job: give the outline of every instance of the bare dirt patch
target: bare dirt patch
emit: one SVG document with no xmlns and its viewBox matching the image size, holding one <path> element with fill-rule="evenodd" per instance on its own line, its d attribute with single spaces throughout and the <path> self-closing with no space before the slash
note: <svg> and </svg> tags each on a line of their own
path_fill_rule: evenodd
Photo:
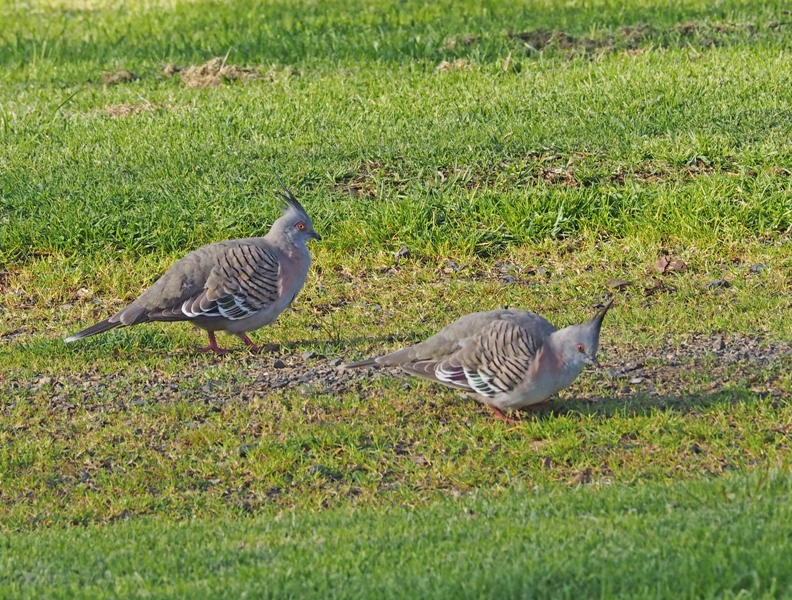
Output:
<svg viewBox="0 0 792 600">
<path fill-rule="evenodd" d="M 402 192 L 410 181 L 421 181 L 435 187 L 460 186 L 470 189 L 498 186 L 513 187 L 538 184 L 567 187 L 589 187 L 603 185 L 625 186 L 631 182 L 658 184 L 666 182 L 688 182 L 700 177 L 718 174 L 757 176 L 758 171 L 737 164 L 732 156 L 716 162 L 704 157 L 694 157 L 682 165 L 663 162 L 651 162 L 628 167 L 619 167 L 608 172 L 597 156 L 586 152 L 559 153 L 549 149 L 541 149 L 522 155 L 505 157 L 494 165 L 467 165 L 439 166 L 435 171 L 410 172 L 409 167 L 399 161 L 388 163 L 380 159 L 366 159 L 355 169 L 334 179 L 333 190 L 344 192 L 355 198 L 375 198 L 386 188 Z M 772 173 L 780 176 L 786 174 L 785 170 L 777 170 Z"/>
<path fill-rule="evenodd" d="M 105 106 L 102 112 L 111 117 L 118 118 L 130 116 L 148 112 L 152 112 L 163 107 L 162 106 L 153 104 L 145 103 L 147 104 L 121 104 Z"/>
<path fill-rule="evenodd" d="M 125 69 L 120 68 L 114 71 L 107 72 L 103 72 L 101 76 L 105 85 L 110 86 L 131 82 L 140 79 L 137 75 Z"/>
<path fill-rule="evenodd" d="M 261 66 L 250 66 L 242 67 L 226 62 L 227 58 L 216 57 L 201 65 L 194 65 L 186 67 L 181 67 L 173 63 L 166 64 L 162 70 L 162 75 L 167 78 L 171 78 L 178 74 L 185 86 L 192 88 L 216 87 L 228 82 L 247 82 L 259 80 L 273 81 L 282 77 L 289 77 L 297 75 L 297 71 L 293 67 Z"/>
<path fill-rule="evenodd" d="M 736 386 L 741 386 L 759 395 L 777 398 L 791 398 L 786 386 L 778 385 L 792 367 L 792 345 L 782 341 L 770 341 L 763 338 L 714 333 L 710 335 L 694 335 L 687 341 L 676 345 L 664 344 L 647 352 L 636 348 L 620 347 L 608 351 L 616 360 L 606 366 L 602 374 L 606 380 L 603 389 L 608 391 L 608 397 L 594 395 L 584 399 L 598 401 L 610 398 L 624 398 L 638 394 L 672 400 L 676 398 L 705 393 L 710 394 Z"/>
<path fill-rule="evenodd" d="M 480 38 L 478 36 L 468 35 L 463 35 L 458 37 L 450 37 L 445 39 L 444 45 L 446 49 L 452 51 L 456 49 L 459 45 L 470 46 L 478 42 Z"/>
<path fill-rule="evenodd" d="M 510 32 L 509 37 L 522 41 L 526 49 L 532 51 L 540 51 L 551 48 L 572 52 L 569 56 L 580 54 L 601 54 L 613 50 L 615 42 L 613 36 L 605 34 L 598 38 L 582 37 L 574 37 L 561 30 L 553 30 L 537 29 L 532 31 L 518 32 Z"/>
<path fill-rule="evenodd" d="M 695 157 L 683 166 L 655 163 L 649 163 L 628 169 L 620 168 L 611 173 L 608 179 L 611 183 L 622 185 L 629 179 L 642 182 L 656 183 L 675 178 L 688 181 L 700 176 L 713 174 L 717 172 L 723 172 L 736 175 L 739 167 L 727 159 L 726 163 L 717 166 L 701 157 Z M 756 175 L 755 171 L 747 174 Z"/>
<path fill-rule="evenodd" d="M 194 110 L 193 107 L 186 105 L 170 105 L 157 103 L 143 102 L 141 103 L 127 103 L 108 105 L 85 112 L 65 112 L 64 116 L 68 118 L 86 117 L 97 117 L 124 118 L 144 114 L 169 111 Z"/>
<path fill-rule="evenodd" d="M 268 353 L 257 356 L 247 355 L 242 350 L 219 360 L 240 361 L 242 378 L 222 381 L 207 380 L 201 387 L 185 388 L 182 383 L 212 372 L 211 364 L 203 369 L 195 364 L 188 372 L 173 374 L 149 373 L 146 384 L 130 395 L 128 374 L 46 374 L 20 379 L 10 375 L 1 383 L 5 393 L 49 396 L 53 409 L 71 410 L 77 402 L 94 406 L 93 410 L 113 412 L 146 402 L 172 402 L 188 399 L 214 403 L 218 402 L 245 401 L 280 390 L 292 390 L 306 396 L 352 392 L 363 398 L 373 392 L 370 382 L 382 377 L 398 378 L 408 389 L 415 380 L 397 368 L 368 368 L 347 371 L 339 367 L 351 357 L 340 356 L 326 357 L 290 347 L 272 346 Z M 586 391 L 574 385 L 562 397 L 587 402 L 599 402 L 636 396 L 661 397 L 666 400 L 705 393 L 711 394 L 737 385 L 763 396 L 790 398 L 789 390 L 778 384 L 792 365 L 792 347 L 789 343 L 754 337 L 714 334 L 692 336 L 690 340 L 676 345 L 661 343 L 658 347 L 648 350 L 624 346 L 603 348 L 603 369 L 586 377 L 595 379 L 595 391 Z"/>
<path fill-rule="evenodd" d="M 665 181 L 690 181 L 698 177 L 722 172 L 737 174 L 738 167 L 732 164 L 714 165 L 697 157 L 685 166 L 655 163 L 648 163 L 629 168 L 619 168 L 609 173 L 597 173 L 596 157 L 584 152 L 565 154 L 539 150 L 522 156 L 505 159 L 491 168 L 483 169 L 479 166 L 466 166 L 440 167 L 437 172 L 440 184 L 446 185 L 462 183 L 468 189 L 491 186 L 499 182 L 508 186 L 544 184 L 552 186 L 575 187 L 589 187 L 602 184 L 624 185 L 631 181 L 654 183 L 661 183 Z"/>
<path fill-rule="evenodd" d="M 564 52 L 569 59 L 579 56 L 597 56 L 614 51 L 625 51 L 632 55 L 640 53 L 640 44 L 649 43 L 656 47 L 666 47 L 684 45 L 693 45 L 704 48 L 718 46 L 765 31 L 775 32 L 787 22 L 772 21 L 762 26 L 753 23 L 735 22 L 718 22 L 714 23 L 698 22 L 679 23 L 669 28 L 658 28 L 646 23 L 641 23 L 618 28 L 613 34 L 605 33 L 593 37 L 583 36 L 574 36 L 562 30 L 537 29 L 519 32 L 509 32 L 509 37 L 521 42 L 526 50 L 536 52 L 555 49 Z"/>
<path fill-rule="evenodd" d="M 333 183 L 334 190 L 343 192 L 357 199 L 372 199 L 378 196 L 382 187 L 386 185 L 391 188 L 402 189 L 406 186 L 407 181 L 399 172 L 396 166 L 388 164 L 378 159 L 366 160 L 359 164 L 357 168 L 335 179 Z"/>
<path fill-rule="evenodd" d="M 231 64 L 226 64 L 225 59 L 217 57 L 210 60 L 202 65 L 188 67 L 179 71 L 180 77 L 187 87 L 193 88 L 216 87 L 227 81 L 237 81 L 248 82 L 262 77 L 258 69 L 251 67 L 241 67 Z"/>
<path fill-rule="evenodd" d="M 436 70 L 438 72 L 444 72 L 466 70 L 471 70 L 473 67 L 472 63 L 466 59 L 460 58 L 454 61 L 450 61 L 444 60 L 437 65 Z"/>
</svg>

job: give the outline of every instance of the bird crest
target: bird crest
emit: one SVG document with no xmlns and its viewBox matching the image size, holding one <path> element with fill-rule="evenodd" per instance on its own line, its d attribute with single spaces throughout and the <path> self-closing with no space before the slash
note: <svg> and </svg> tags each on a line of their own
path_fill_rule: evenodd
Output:
<svg viewBox="0 0 792 600">
<path fill-rule="evenodd" d="M 282 190 L 276 193 L 280 201 L 279 207 L 282 213 L 286 214 L 290 210 L 294 210 L 307 217 L 307 214 L 305 210 L 296 198 L 293 193 L 283 182 L 278 175 L 278 180 L 281 186 Z"/>
</svg>

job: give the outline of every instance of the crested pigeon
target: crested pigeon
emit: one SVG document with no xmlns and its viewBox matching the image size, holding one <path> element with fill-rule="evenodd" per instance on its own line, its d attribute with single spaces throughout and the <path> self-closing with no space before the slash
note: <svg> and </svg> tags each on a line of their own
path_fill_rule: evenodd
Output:
<svg viewBox="0 0 792 600">
<path fill-rule="evenodd" d="M 599 367 L 596 357 L 602 321 L 612 303 L 611 298 L 595 316 L 585 323 L 558 330 L 546 319 L 530 311 L 515 309 L 505 309 L 469 314 L 450 324 L 422 343 L 382 356 L 344 365 L 345 369 L 372 366 L 399 366 L 407 373 L 465 391 L 490 408 L 497 418 L 512 422 L 503 412 L 541 404 L 554 394 L 570 385 L 587 364 Z"/>
<path fill-rule="evenodd" d="M 246 334 L 273 322 L 293 301 L 305 282 L 311 261 L 306 243 L 312 239 L 321 240 L 306 212 L 291 192 L 286 187 L 280 194 L 282 215 L 277 219 L 264 237 L 250 238 L 218 242 L 199 248 L 177 261 L 150 287 L 128 306 L 109 318 L 64 339 L 68 343 L 115 328 L 155 321 L 188 321 L 208 332 L 209 345 L 200 350 L 223 354 L 229 351 L 218 346 L 215 331 L 224 331 L 237 335 L 253 352 L 260 349 Z"/>
</svg>

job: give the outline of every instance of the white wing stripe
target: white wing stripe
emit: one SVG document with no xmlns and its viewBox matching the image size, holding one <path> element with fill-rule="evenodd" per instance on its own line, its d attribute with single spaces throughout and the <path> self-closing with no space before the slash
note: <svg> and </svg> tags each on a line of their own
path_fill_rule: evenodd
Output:
<svg viewBox="0 0 792 600">
<path fill-rule="evenodd" d="M 486 397 L 491 398 L 505 391 L 499 388 L 491 383 L 493 376 L 483 371 L 475 371 L 464 369 L 465 376 L 470 387 L 480 394 Z"/>
<path fill-rule="evenodd" d="M 181 312 L 186 316 L 189 318 L 193 318 L 198 316 L 200 314 L 190 311 L 187 307 L 192 301 L 192 299 L 191 299 L 184 302 L 181 307 Z"/>
<path fill-rule="evenodd" d="M 456 385 L 459 385 L 461 382 L 453 379 L 455 375 L 459 374 L 459 370 L 454 370 L 450 371 L 444 370 L 441 366 L 437 366 L 439 367 L 435 370 L 435 374 L 439 381 Z"/>
</svg>

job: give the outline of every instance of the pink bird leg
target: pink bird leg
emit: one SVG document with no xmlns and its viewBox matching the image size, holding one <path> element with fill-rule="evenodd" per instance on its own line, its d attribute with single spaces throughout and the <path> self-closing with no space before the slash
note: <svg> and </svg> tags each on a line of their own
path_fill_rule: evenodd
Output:
<svg viewBox="0 0 792 600">
<path fill-rule="evenodd" d="M 227 354 L 230 350 L 219 347 L 216 340 L 215 333 L 212 331 L 208 331 L 209 345 L 205 347 L 199 349 L 200 352 L 213 352 L 218 355 L 222 355 Z"/>
</svg>

